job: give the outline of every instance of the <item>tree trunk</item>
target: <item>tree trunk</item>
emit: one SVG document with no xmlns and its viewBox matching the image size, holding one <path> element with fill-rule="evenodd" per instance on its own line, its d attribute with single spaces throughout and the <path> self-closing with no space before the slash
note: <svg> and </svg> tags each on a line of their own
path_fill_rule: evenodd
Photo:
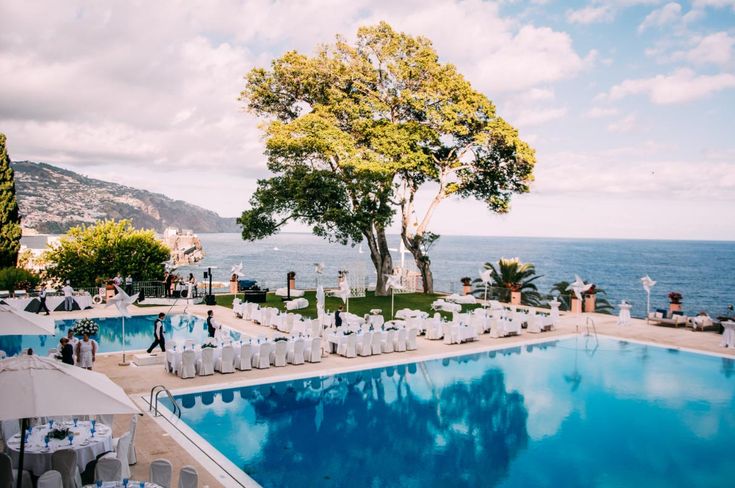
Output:
<svg viewBox="0 0 735 488">
<path fill-rule="evenodd" d="M 390 293 L 385 290 L 386 275 L 391 275 L 393 271 L 393 265 L 392 258 L 388 246 L 384 228 L 376 226 L 374 229 L 365 229 L 363 232 L 370 250 L 370 256 L 375 268 L 377 276 L 375 294 L 377 296 L 386 296 Z"/>
<path fill-rule="evenodd" d="M 412 255 L 414 257 L 415 263 L 421 275 L 424 293 L 434 293 L 433 288 L 433 275 L 431 269 L 430 270 L 431 261 L 428 255 L 422 249 L 421 244 L 422 240 L 421 236 L 416 235 L 409 239 L 404 232 L 402 235 L 402 239 L 406 248 Z"/>
</svg>

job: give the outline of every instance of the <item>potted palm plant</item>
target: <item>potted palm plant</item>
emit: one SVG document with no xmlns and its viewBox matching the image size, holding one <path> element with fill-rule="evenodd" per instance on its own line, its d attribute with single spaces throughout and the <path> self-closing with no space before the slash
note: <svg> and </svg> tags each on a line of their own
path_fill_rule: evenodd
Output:
<svg viewBox="0 0 735 488">
<path fill-rule="evenodd" d="M 517 258 L 502 258 L 496 263 L 485 263 L 484 268 L 491 271 L 490 287 L 497 292 L 498 298 L 502 301 L 518 304 L 537 306 L 542 302 L 536 286 L 533 282 L 542 276 L 536 274 L 534 265 L 530 263 L 523 263 Z M 474 293 L 478 296 L 484 295 L 485 285 L 480 279 L 475 279 L 476 287 Z"/>
<path fill-rule="evenodd" d="M 592 284 L 590 288 L 583 294 L 584 306 L 584 312 L 588 313 L 595 312 L 596 308 L 596 299 L 597 289 L 595 284 Z"/>
<path fill-rule="evenodd" d="M 287 275 L 288 280 L 289 282 L 289 286 L 291 289 L 295 289 L 295 279 L 296 275 L 295 271 L 289 271 Z"/>
</svg>

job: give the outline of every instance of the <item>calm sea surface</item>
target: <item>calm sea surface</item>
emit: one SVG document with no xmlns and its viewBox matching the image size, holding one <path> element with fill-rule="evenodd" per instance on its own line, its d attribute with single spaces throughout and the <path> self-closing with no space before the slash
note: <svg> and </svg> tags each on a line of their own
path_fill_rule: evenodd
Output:
<svg viewBox="0 0 735 488">
<path fill-rule="evenodd" d="M 534 263 L 538 274 L 543 275 L 537 282 L 540 292 L 548 293 L 554 283 L 562 280 L 573 281 L 575 273 L 606 290 L 612 304 L 624 299 L 632 303 L 634 315 L 644 316 L 646 298 L 639 279 L 648 273 L 657 283 L 651 294 L 651 308 L 666 307 L 668 291 L 680 291 L 684 297 L 684 309 L 691 314 L 705 309 L 712 315 L 723 313 L 728 304 L 735 303 L 733 280 L 735 273 L 735 242 L 574 239 L 458 236 L 442 236 L 430 251 L 435 281 L 435 289 L 450 292 L 460 290 L 460 278 L 464 276 L 477 277 L 479 268 L 487 261 L 495 262 L 502 257 L 519 257 L 522 261 Z M 257 279 L 262 286 L 271 288 L 285 286 L 286 273 L 292 270 L 297 273 L 297 288 L 311 288 L 315 286 L 314 262 L 325 262 L 324 282 L 326 286 L 336 286 L 338 269 L 364 266 L 368 282 L 375 282 L 375 275 L 367 250 L 360 254 L 360 248 L 333 244 L 309 234 L 284 233 L 261 241 L 247 243 L 237 234 L 199 234 L 207 256 L 198 268 L 192 269 L 201 280 L 202 267 L 217 266 L 212 272 L 216 280 L 227 281 L 232 266 L 242 261 L 246 277 Z M 399 236 L 389 236 L 389 246 L 398 249 Z M 394 263 L 400 264 L 400 254 L 394 252 Z M 411 255 L 406 255 L 406 264 L 412 264 Z"/>
</svg>

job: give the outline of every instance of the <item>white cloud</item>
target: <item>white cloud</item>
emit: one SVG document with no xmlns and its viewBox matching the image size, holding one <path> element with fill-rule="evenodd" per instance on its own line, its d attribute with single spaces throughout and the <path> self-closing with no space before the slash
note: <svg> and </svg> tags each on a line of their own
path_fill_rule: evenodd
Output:
<svg viewBox="0 0 735 488">
<path fill-rule="evenodd" d="M 598 6 L 588 6 L 580 9 L 567 11 L 566 16 L 567 21 L 571 23 L 586 24 L 605 22 L 613 20 L 614 16 L 612 9 L 606 5 L 600 5 Z"/>
<path fill-rule="evenodd" d="M 680 69 L 669 75 L 660 75 L 650 78 L 626 80 L 619 84 L 612 87 L 608 93 L 600 95 L 599 99 L 618 100 L 631 95 L 642 94 L 647 94 L 652 102 L 658 104 L 671 104 L 688 102 L 702 98 L 719 91 L 735 87 L 735 75 L 727 73 L 712 75 L 698 75 L 690 69 Z"/>
<path fill-rule="evenodd" d="M 695 46 L 688 50 L 677 51 L 672 55 L 672 59 L 677 60 L 685 60 L 694 64 L 711 64 L 723 66 L 728 65 L 733 58 L 733 46 L 735 46 L 735 37 L 730 35 L 726 32 L 718 32 L 701 38 L 697 42 Z"/>
<path fill-rule="evenodd" d="M 648 14 L 639 26 L 637 31 L 642 32 L 651 27 L 659 27 L 679 21 L 682 16 L 682 8 L 680 4 L 674 2 L 670 2 L 660 8 L 655 10 Z"/>
<path fill-rule="evenodd" d="M 693 0 L 693 7 L 699 9 L 703 9 L 708 7 L 715 8 L 730 8 L 735 12 L 735 0 Z"/>
<path fill-rule="evenodd" d="M 592 107 L 585 115 L 588 118 L 599 118 L 610 117 L 618 114 L 619 110 L 615 108 Z"/>
<path fill-rule="evenodd" d="M 631 114 L 607 125 L 607 129 L 611 132 L 616 133 L 625 133 L 633 131 L 637 126 L 637 118 L 635 114 Z"/>
</svg>

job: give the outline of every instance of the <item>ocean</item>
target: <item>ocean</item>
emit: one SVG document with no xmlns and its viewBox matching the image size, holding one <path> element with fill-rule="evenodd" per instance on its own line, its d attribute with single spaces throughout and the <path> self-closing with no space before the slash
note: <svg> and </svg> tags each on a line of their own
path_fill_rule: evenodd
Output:
<svg viewBox="0 0 735 488">
<path fill-rule="evenodd" d="M 575 273 L 605 290 L 609 301 L 614 305 L 624 299 L 633 304 L 633 316 L 645 316 L 646 296 L 639 279 L 647 274 L 657 282 L 651 293 L 651 308 L 667 308 L 669 291 L 677 291 L 683 293 L 683 308 L 690 316 L 706 309 L 713 316 L 725 313 L 727 306 L 735 302 L 733 279 L 735 275 L 735 242 L 700 241 L 617 240 L 504 237 L 453 236 L 442 236 L 430 250 L 436 291 L 456 292 L 461 289 L 460 278 L 467 276 L 476 278 L 484 262 L 495 262 L 502 257 L 519 257 L 521 261 L 533 263 L 541 277 L 536 282 L 540 292 L 545 293 L 558 281 L 573 281 Z M 207 257 L 192 271 L 202 280 L 204 267 L 213 266 L 214 280 L 228 281 L 232 266 L 242 262 L 246 277 L 256 279 L 262 287 L 275 288 L 285 286 L 287 271 L 295 271 L 297 288 L 314 288 L 315 282 L 314 263 L 322 262 L 326 265 L 322 281 L 326 287 L 337 285 L 338 269 L 364 269 L 368 282 L 375 283 L 375 273 L 366 247 L 360 254 L 360 248 L 335 244 L 310 234 L 284 233 L 256 242 L 244 242 L 238 233 L 199 234 Z M 389 247 L 399 249 L 399 235 L 389 237 Z M 401 263 L 398 251 L 393 253 L 395 265 Z M 411 255 L 406 254 L 406 264 L 413 268 Z M 189 268 L 180 268 L 179 273 L 188 272 Z"/>
</svg>

